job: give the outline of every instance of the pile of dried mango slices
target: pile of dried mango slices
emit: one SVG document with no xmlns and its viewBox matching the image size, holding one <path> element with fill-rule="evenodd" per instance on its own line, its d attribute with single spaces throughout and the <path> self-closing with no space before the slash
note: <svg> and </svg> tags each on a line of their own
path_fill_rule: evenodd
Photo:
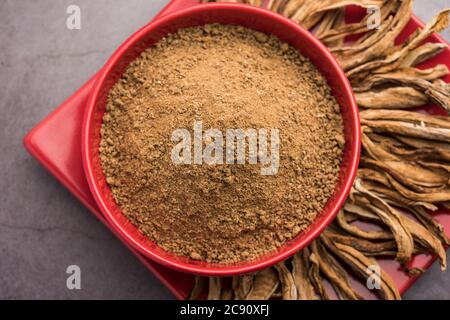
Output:
<svg viewBox="0 0 450 320">
<path fill-rule="evenodd" d="M 407 267 L 414 255 L 425 253 L 436 255 L 439 259 L 442 271 L 446 269 L 446 253 L 444 247 L 450 243 L 441 226 L 428 211 L 436 211 L 439 205 L 450 209 L 450 117 L 430 115 L 407 110 L 432 103 L 450 112 L 450 86 L 440 79 L 450 72 L 444 64 L 421 70 L 416 66 L 440 53 L 447 45 L 423 42 L 433 33 L 447 28 L 450 9 L 442 11 L 425 27 L 413 33 L 404 43 L 397 45 L 395 41 L 412 17 L 413 0 L 269 0 L 249 0 L 233 1 L 225 0 L 216 2 L 242 2 L 256 6 L 263 6 L 289 18 L 308 29 L 313 29 L 315 34 L 334 54 L 352 84 L 360 110 L 362 133 L 362 150 L 360 167 L 350 196 L 335 220 L 312 244 L 291 258 L 274 266 L 252 274 L 233 277 L 230 285 L 223 285 L 231 279 L 197 277 L 190 298 L 195 300 L 206 289 L 208 299 L 269 299 L 275 297 L 286 299 L 331 299 L 325 283 L 330 284 L 334 292 L 332 296 L 341 299 L 358 299 L 362 298 L 349 279 L 350 273 L 365 285 L 368 277 L 373 276 L 373 266 L 378 266 L 375 258 L 389 257 L 401 263 L 406 272 L 416 276 L 424 270 Z M 368 29 L 368 16 L 358 23 L 345 23 L 345 8 L 348 4 L 367 8 L 374 6 L 380 7 L 381 24 L 379 28 Z M 380 299 L 401 299 L 393 280 L 380 268 L 377 294 Z M 349 45 L 346 41 L 350 35 L 364 34 Z M 362 227 L 358 222 L 374 224 L 378 226 L 375 230 Z"/>
</svg>

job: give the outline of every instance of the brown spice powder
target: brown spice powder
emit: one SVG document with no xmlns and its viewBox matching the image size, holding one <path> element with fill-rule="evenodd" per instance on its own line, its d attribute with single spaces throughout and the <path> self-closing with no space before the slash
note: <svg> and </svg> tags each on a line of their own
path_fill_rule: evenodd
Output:
<svg viewBox="0 0 450 320">
<path fill-rule="evenodd" d="M 334 191 L 338 176 L 344 142 L 342 120 L 337 102 L 332 96 L 324 78 L 310 62 L 293 48 L 274 37 L 238 26 L 218 25 L 182 29 L 164 38 L 134 61 L 110 93 L 103 124 L 100 150 L 103 169 L 115 199 L 126 216 L 149 238 L 163 248 L 176 254 L 210 262 L 231 263 L 255 258 L 279 247 L 310 225 Z M 280 130 L 280 164 L 278 174 L 270 176 L 260 175 L 261 164 L 175 165 L 170 158 L 174 144 L 171 140 L 172 131 L 185 127 L 192 132 L 195 121 L 203 121 L 203 129 L 216 128 L 224 132 L 229 128 L 276 128 Z"/>
</svg>

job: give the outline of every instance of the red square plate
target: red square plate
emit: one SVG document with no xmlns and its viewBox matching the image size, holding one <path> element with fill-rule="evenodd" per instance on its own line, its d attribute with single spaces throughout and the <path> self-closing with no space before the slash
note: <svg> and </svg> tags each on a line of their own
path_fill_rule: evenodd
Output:
<svg viewBox="0 0 450 320">
<path fill-rule="evenodd" d="M 48 170 L 107 227 L 115 234 L 98 209 L 94 200 L 91 195 L 84 174 L 81 157 L 81 128 L 84 111 L 84 107 L 95 79 L 95 75 L 58 108 L 28 133 L 24 139 L 25 148 Z M 120 236 L 116 234 L 122 241 L 155 276 L 160 279 L 167 288 L 179 299 L 186 299 L 193 285 L 193 276 L 171 270 L 149 260 L 130 247 Z M 404 293 L 414 282 L 416 278 L 410 277 L 401 270 L 399 264 L 390 260 L 379 260 L 380 264 L 391 276 L 401 292 Z M 172 0 L 159 14 L 158 16 L 198 4 L 199 0 Z M 446 64 L 450 69 L 450 49 L 446 48 L 443 52 L 426 63 L 421 67 L 429 67 L 438 64 Z M 445 227 L 446 233 L 450 238 L 450 211 L 442 210 L 432 215 Z M 429 268 L 436 258 L 428 255 L 422 255 L 414 258 L 412 266 L 425 269 Z M 415 30 L 424 25 L 414 16 L 397 41 L 402 41 Z M 349 10 L 349 20 L 354 20 L 361 17 L 361 11 Z M 427 40 L 433 42 L 446 42 L 437 35 L 433 35 Z M 433 113 L 442 113 L 441 109 L 429 105 L 426 110 Z M 366 298 L 373 298 L 372 294 L 366 294 Z M 444 80 L 450 83 L 450 77 L 448 76 Z"/>
</svg>

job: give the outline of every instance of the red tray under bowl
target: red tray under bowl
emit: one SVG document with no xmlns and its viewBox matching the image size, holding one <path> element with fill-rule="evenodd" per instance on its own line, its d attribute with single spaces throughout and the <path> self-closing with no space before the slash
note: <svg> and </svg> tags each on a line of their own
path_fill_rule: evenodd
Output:
<svg viewBox="0 0 450 320">
<path fill-rule="evenodd" d="M 53 175 L 129 248 L 146 267 L 179 299 L 186 299 L 193 284 L 193 276 L 170 269 L 147 259 L 124 241 L 123 237 L 117 233 L 105 219 L 98 208 L 93 198 L 86 180 L 82 164 L 81 149 L 81 133 L 85 106 L 96 77 L 96 74 L 90 80 L 53 112 L 29 132 L 24 139 L 25 148 L 34 157 Z M 404 273 L 397 262 L 383 259 L 378 262 L 393 279 L 402 294 L 413 284 L 417 277 L 411 277 Z M 198 0 L 173 0 L 168 5 L 158 16 L 198 4 Z M 426 68 L 445 63 L 450 69 L 450 51 L 447 47 L 443 52 L 425 63 L 421 67 Z M 444 227 L 448 236 L 450 236 L 450 211 L 442 209 L 436 212 L 431 213 Z M 411 266 L 428 269 L 435 260 L 435 256 L 427 255 L 419 255 L 412 260 Z M 397 41 L 401 44 L 407 36 L 423 25 L 415 16 L 409 23 Z M 361 18 L 364 13 L 351 7 L 348 13 L 348 21 L 355 21 Z M 373 294 L 369 292 L 360 284 L 356 282 L 354 284 L 366 298 L 376 298 Z M 429 106 L 422 109 L 435 114 L 446 114 L 436 106 Z M 446 43 L 437 35 L 432 35 L 427 41 Z M 443 81 L 450 82 L 450 76 L 446 76 Z"/>
</svg>

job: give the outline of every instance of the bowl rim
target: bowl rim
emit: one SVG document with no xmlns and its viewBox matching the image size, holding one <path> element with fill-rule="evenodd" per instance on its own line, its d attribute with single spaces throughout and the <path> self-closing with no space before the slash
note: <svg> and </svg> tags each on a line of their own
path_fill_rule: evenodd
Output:
<svg viewBox="0 0 450 320">
<path fill-rule="evenodd" d="M 99 73 L 90 93 L 83 119 L 81 139 L 81 149 L 82 159 L 85 175 L 91 192 L 98 206 L 106 219 L 119 235 L 146 257 L 158 263 L 175 270 L 203 276 L 229 276 L 253 272 L 273 265 L 288 258 L 306 246 L 318 236 L 331 223 L 346 200 L 355 179 L 360 157 L 361 131 L 358 108 L 352 88 L 341 67 L 328 49 L 310 32 L 289 19 L 265 9 L 238 3 L 209 3 L 194 6 L 171 13 L 156 19 L 133 34 L 116 50 Z M 280 23 L 289 24 L 297 33 L 313 42 L 323 54 L 333 68 L 332 73 L 338 78 L 338 82 L 342 84 L 342 94 L 348 97 L 352 104 L 347 106 L 351 110 L 353 122 L 347 122 L 354 136 L 348 164 L 346 171 L 348 175 L 338 191 L 333 204 L 327 212 L 321 217 L 320 221 L 314 220 L 314 227 L 305 234 L 303 238 L 295 242 L 292 246 L 269 257 L 253 261 L 243 262 L 236 265 L 216 264 L 212 267 L 177 261 L 161 255 L 143 244 L 128 233 L 122 225 L 117 221 L 106 203 L 94 174 L 90 145 L 91 127 L 94 111 L 101 89 L 116 64 L 129 49 L 140 39 L 156 27 L 176 19 L 181 16 L 212 10 L 222 10 L 222 9 L 239 11 L 244 14 L 248 13 L 267 16 L 266 18 L 273 19 Z"/>
</svg>

